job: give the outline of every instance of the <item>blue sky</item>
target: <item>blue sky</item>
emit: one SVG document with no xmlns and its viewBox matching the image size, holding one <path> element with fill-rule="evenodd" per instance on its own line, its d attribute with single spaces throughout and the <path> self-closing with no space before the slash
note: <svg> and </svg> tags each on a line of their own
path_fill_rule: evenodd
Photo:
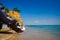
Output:
<svg viewBox="0 0 60 40">
<path fill-rule="evenodd" d="M 13 10 L 14 7 L 17 7 L 20 11 L 21 9 L 21 13 L 20 13 L 22 18 L 24 22 L 24 24 L 29 25 L 60 25 L 60 0 L 0 0 L 0 3 L 3 3 L 5 7 L 7 7 L 11 10 Z"/>
</svg>

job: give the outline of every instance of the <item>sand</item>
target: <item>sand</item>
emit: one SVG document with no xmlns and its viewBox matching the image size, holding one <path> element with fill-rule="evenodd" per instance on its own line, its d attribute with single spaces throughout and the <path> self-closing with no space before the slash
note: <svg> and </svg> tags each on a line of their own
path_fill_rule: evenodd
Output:
<svg viewBox="0 0 60 40">
<path fill-rule="evenodd" d="M 51 33 L 45 32 L 40 31 L 40 32 L 37 30 L 30 30 L 32 29 L 28 27 L 27 26 L 25 31 L 21 33 L 17 33 L 11 30 L 6 32 L 1 33 L 0 31 L 0 40 L 60 40 L 60 38 L 59 38 L 54 35 L 49 34 Z"/>
</svg>

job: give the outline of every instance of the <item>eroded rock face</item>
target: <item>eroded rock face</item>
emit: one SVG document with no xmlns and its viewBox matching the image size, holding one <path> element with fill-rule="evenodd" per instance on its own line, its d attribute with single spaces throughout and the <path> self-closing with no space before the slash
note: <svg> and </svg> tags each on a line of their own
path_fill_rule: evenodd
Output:
<svg viewBox="0 0 60 40">
<path fill-rule="evenodd" d="M 8 14 L 7 15 L 12 18 L 16 19 L 20 24 L 23 24 L 23 22 L 20 16 L 20 13 L 15 11 L 10 11 L 6 13 Z"/>
<path fill-rule="evenodd" d="M 2 24 L 5 24 L 8 25 L 8 27 L 10 27 L 13 30 L 17 32 L 22 32 L 23 30 L 22 30 L 23 29 L 23 23 L 18 12 L 15 11 L 10 11 L 8 13 L 6 11 L 5 9 L 0 9 L 0 23 L 1 23 L 1 27 L 0 27 L 0 30 L 2 28 Z M 20 25 L 20 24 L 22 24 Z M 7 13 L 7 14 L 6 13 Z M 7 16 L 8 15 L 8 16 Z M 10 17 L 11 17 L 11 18 Z M 14 18 L 14 19 L 13 18 Z M 2 22 L 2 23 L 1 22 Z M 17 25 L 18 24 L 18 25 Z M 22 26 L 21 26 L 22 25 Z"/>
<path fill-rule="evenodd" d="M 13 30 L 18 31 L 16 30 L 20 30 L 20 32 L 25 30 L 22 19 L 21 20 L 20 13 L 16 11 L 10 11 L 6 13 L 8 14 L 7 15 L 12 18 L 16 19 L 18 23 L 17 22 L 18 25 L 15 24 L 14 26 L 13 24 Z M 15 28 L 14 30 L 14 27 L 17 26 L 18 29 Z"/>
</svg>

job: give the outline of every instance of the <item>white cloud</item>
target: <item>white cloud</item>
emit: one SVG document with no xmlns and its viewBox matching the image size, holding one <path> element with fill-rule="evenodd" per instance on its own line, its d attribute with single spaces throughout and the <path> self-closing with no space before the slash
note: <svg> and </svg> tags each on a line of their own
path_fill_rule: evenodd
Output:
<svg viewBox="0 0 60 40">
<path fill-rule="evenodd" d="M 40 23 L 39 20 L 35 20 L 34 23 L 35 24 L 39 24 Z"/>
<path fill-rule="evenodd" d="M 60 20 L 55 19 L 57 20 L 49 19 L 42 19 L 44 20 L 40 19 L 41 20 L 30 20 L 32 21 L 28 20 L 25 24 L 34 25 L 60 25 Z"/>
</svg>

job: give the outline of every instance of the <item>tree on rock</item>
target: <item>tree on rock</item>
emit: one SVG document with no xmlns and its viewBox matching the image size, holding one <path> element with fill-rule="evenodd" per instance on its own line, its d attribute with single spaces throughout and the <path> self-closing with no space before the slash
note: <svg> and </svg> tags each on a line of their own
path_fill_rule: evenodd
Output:
<svg viewBox="0 0 60 40">
<path fill-rule="evenodd" d="M 20 12 L 20 11 L 16 6 L 13 10 L 13 11 Z"/>
<path fill-rule="evenodd" d="M 5 8 L 6 12 L 9 13 L 9 9 L 7 8 Z"/>
</svg>

